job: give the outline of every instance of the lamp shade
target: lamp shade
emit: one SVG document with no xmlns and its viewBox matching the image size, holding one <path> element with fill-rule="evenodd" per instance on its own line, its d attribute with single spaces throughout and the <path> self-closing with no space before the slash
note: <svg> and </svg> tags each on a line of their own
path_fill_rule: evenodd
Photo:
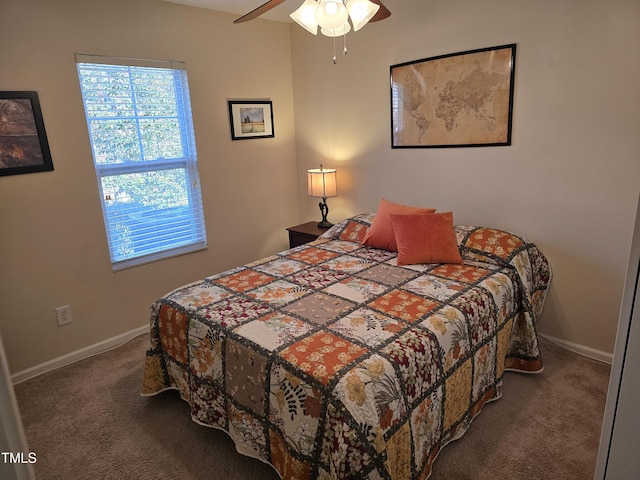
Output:
<svg viewBox="0 0 640 480">
<path fill-rule="evenodd" d="M 326 198 L 337 196 L 337 174 L 335 169 L 325 169 L 321 167 L 320 169 L 312 169 L 308 170 L 308 195 L 312 197 Z"/>
<path fill-rule="evenodd" d="M 347 22 L 342 26 L 338 28 L 332 29 L 327 29 L 323 27 L 320 29 L 322 34 L 328 37 L 337 37 L 345 35 L 351 30 L 351 25 Z"/>
<path fill-rule="evenodd" d="M 297 10 L 290 14 L 290 16 L 293 20 L 312 34 L 317 35 L 318 24 L 316 20 L 316 10 L 318 6 L 315 0 L 305 0 L 304 2 Z"/>
<path fill-rule="evenodd" d="M 347 11 L 353 25 L 354 31 L 357 31 L 369 22 L 379 9 L 380 5 L 374 3 L 368 0 L 348 0 L 346 7 Z"/>
</svg>

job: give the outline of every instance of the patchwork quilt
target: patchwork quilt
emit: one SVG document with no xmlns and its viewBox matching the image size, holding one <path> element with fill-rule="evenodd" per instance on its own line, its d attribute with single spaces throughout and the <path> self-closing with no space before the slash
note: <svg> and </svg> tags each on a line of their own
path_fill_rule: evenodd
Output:
<svg viewBox="0 0 640 480">
<path fill-rule="evenodd" d="M 464 263 L 397 266 L 396 253 L 360 244 L 374 216 L 365 213 L 343 221 L 313 242 L 181 287 L 159 299 L 151 308 L 151 346 L 146 355 L 142 395 L 152 395 L 175 388 L 190 406 L 193 421 L 228 432 L 239 452 L 270 463 L 283 479 L 427 479 L 437 454 L 447 443 L 461 436 L 485 403 L 500 397 L 505 369 L 538 373 L 542 368 L 535 323 L 542 310 L 551 277 L 550 264 L 534 244 L 519 236 L 489 227 L 455 226 L 457 239 Z"/>
</svg>

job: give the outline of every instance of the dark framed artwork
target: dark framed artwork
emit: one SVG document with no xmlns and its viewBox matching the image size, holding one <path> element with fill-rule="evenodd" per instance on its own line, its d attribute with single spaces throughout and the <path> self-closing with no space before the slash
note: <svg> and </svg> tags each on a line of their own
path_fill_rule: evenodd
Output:
<svg viewBox="0 0 640 480">
<path fill-rule="evenodd" d="M 0 96 L 0 176 L 46 171 L 54 170 L 37 92 L 33 91 L 1 91 Z"/>
<path fill-rule="evenodd" d="M 501 146 L 511 145 L 515 71 L 516 44 L 505 45 L 438 56 L 390 66 L 391 88 L 391 134 L 392 148 L 423 148 Z"/>
<path fill-rule="evenodd" d="M 271 101 L 267 100 L 228 100 L 228 107 L 232 140 L 236 140 L 260 138 L 269 138 L 274 137 L 273 110 Z"/>
</svg>

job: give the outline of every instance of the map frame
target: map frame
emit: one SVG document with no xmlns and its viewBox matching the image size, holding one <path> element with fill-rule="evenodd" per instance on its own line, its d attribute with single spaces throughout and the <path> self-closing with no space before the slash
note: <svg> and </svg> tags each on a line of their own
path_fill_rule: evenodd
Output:
<svg viewBox="0 0 640 480">
<path fill-rule="evenodd" d="M 434 148 L 500 146 L 511 146 L 514 95 L 516 48 L 515 43 L 436 56 L 397 64 L 390 66 L 391 136 L 391 148 Z"/>
</svg>

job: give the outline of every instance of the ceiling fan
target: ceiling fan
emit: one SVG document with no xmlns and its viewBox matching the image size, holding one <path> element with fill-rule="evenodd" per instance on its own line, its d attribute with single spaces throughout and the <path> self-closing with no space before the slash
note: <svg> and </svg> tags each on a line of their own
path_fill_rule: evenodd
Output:
<svg viewBox="0 0 640 480">
<path fill-rule="evenodd" d="M 286 0 L 270 0 L 234 21 L 234 23 L 243 23 L 258 17 L 284 2 Z M 373 3 L 379 5 L 379 8 L 373 17 L 368 22 L 374 22 L 382 20 L 390 16 L 391 12 L 384 6 L 380 0 L 369 0 Z"/>
</svg>

